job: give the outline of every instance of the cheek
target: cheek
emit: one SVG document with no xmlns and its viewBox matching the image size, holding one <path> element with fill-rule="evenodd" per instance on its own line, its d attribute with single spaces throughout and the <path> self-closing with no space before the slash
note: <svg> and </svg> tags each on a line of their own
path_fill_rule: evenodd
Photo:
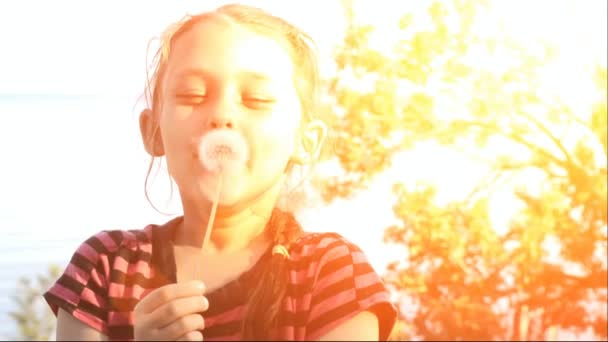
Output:
<svg viewBox="0 0 608 342">
<path fill-rule="evenodd" d="M 163 113 L 160 122 L 161 133 L 168 163 L 175 161 L 171 166 L 175 167 L 184 163 L 185 160 L 191 157 L 191 143 L 194 124 L 190 122 L 189 117 L 184 115 L 178 115 L 181 113 Z"/>
<path fill-rule="evenodd" d="M 295 138 L 298 126 L 294 123 L 292 119 L 288 120 L 283 119 L 289 114 L 281 114 L 282 118 L 266 122 L 262 125 L 258 126 L 255 132 L 249 139 L 252 146 L 253 153 L 257 154 L 257 163 L 260 163 L 259 167 L 272 172 L 276 169 L 281 169 L 285 167 L 292 154 L 295 149 Z"/>
</svg>

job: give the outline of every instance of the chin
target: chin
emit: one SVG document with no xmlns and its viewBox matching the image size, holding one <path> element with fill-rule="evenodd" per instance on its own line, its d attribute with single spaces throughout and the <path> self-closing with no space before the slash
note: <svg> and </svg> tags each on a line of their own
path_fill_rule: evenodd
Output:
<svg viewBox="0 0 608 342">
<path fill-rule="evenodd" d="M 218 204 L 222 206 L 227 207 L 238 205 L 238 203 L 242 201 L 243 197 L 241 190 L 244 186 L 238 182 L 232 181 L 224 181 L 218 200 Z M 205 184 L 201 186 L 202 192 L 207 199 L 212 202 L 215 200 L 217 193 L 217 183 L 213 182 L 210 184 Z"/>
</svg>

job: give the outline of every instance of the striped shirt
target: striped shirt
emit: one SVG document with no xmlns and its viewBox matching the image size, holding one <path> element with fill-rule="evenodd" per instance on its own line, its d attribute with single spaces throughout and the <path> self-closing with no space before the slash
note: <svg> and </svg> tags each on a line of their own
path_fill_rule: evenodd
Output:
<svg viewBox="0 0 608 342">
<path fill-rule="evenodd" d="M 137 302 L 154 289 L 164 285 L 176 282 L 176 270 L 173 252 L 173 240 L 177 218 L 162 226 L 150 225 L 140 230 L 123 230 L 103 231 L 92 236 L 81 244 L 73 255 L 63 274 L 43 296 L 55 314 L 61 308 L 85 324 L 101 332 L 111 340 L 133 340 L 134 308 Z M 388 291 L 359 248 L 336 233 L 306 233 L 289 247 L 290 258 L 288 265 L 288 285 L 279 316 L 278 328 L 275 333 L 279 340 L 316 340 L 340 324 L 360 313 L 368 310 L 377 314 L 381 341 L 387 339 L 395 322 L 397 313 L 395 307 L 390 303 Z M 208 310 L 204 312 L 205 326 L 203 333 L 205 340 L 241 340 L 241 323 L 246 309 L 247 289 L 256 283 L 259 271 L 272 255 L 270 248 L 251 268 L 220 288 L 206 294 L 210 304 Z"/>
</svg>

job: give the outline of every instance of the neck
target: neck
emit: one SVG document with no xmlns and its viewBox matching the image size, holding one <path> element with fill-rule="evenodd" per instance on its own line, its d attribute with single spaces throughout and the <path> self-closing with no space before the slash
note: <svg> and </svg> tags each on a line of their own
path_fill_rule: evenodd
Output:
<svg viewBox="0 0 608 342">
<path fill-rule="evenodd" d="M 254 198 L 234 206 L 218 206 L 209 240 L 206 245 L 202 247 L 205 233 L 211 210 L 212 203 L 206 199 L 196 198 L 186 198 L 182 194 L 182 200 L 184 212 L 184 218 L 182 224 L 178 227 L 176 237 L 176 244 L 200 248 L 209 253 L 228 253 L 248 248 L 254 244 L 267 242 L 268 238 L 265 233 L 265 228 L 276 203 L 283 182 L 278 182 L 273 187 Z"/>
</svg>

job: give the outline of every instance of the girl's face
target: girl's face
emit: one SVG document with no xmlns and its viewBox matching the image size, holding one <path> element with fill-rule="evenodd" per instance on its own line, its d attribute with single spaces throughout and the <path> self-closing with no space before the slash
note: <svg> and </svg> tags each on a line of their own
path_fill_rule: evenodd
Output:
<svg viewBox="0 0 608 342">
<path fill-rule="evenodd" d="M 231 171 L 223 181 L 221 199 L 222 205 L 231 205 L 252 199 L 266 191 L 281 180 L 288 162 L 295 150 L 302 113 L 300 100 L 294 84 L 294 66 L 291 58 L 285 47 L 278 40 L 254 32 L 220 17 L 213 17 L 196 24 L 177 38 L 174 44 L 162 84 L 162 102 L 157 116 L 169 171 L 179 187 L 183 197 L 195 198 L 203 194 L 210 199 L 216 191 L 217 177 L 203 166 L 198 155 L 198 147 L 202 138 L 213 129 L 222 128 L 231 129 L 242 135 L 246 143 L 248 158 L 241 168 Z"/>
</svg>

